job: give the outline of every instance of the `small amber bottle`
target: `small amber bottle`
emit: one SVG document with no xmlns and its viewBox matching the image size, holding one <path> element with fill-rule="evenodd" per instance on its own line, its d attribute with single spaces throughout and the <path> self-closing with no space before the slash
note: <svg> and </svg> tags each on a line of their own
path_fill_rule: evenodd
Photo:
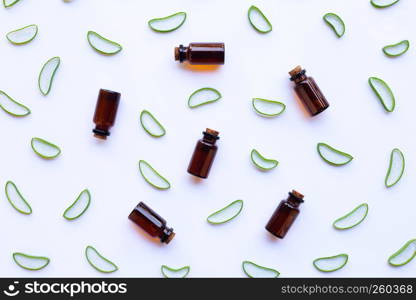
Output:
<svg viewBox="0 0 416 300">
<path fill-rule="evenodd" d="M 277 237 L 283 239 L 286 234 L 294 222 L 297 217 L 299 213 L 299 208 L 300 204 L 304 202 L 304 196 L 298 192 L 294 190 L 290 191 L 287 200 L 282 200 L 270 219 L 265 228 L 272 234 Z"/>
<path fill-rule="evenodd" d="M 128 218 L 145 231 L 151 236 L 155 238 L 159 238 L 161 243 L 165 243 L 167 244 L 172 240 L 175 235 L 172 228 L 166 227 L 166 221 L 144 203 L 140 202 L 130 214 Z"/>
<path fill-rule="evenodd" d="M 295 85 L 294 90 L 295 88 L 296 93 L 306 108 L 312 116 L 314 116 L 320 113 L 329 107 L 329 104 L 325 97 L 317 85 L 314 79 L 311 77 L 306 76 L 306 70 L 301 68 L 301 66 L 298 66 L 289 72 L 291 81 L 294 81 Z"/>
<path fill-rule="evenodd" d="M 223 65 L 225 58 L 225 47 L 224 43 L 191 43 L 186 47 L 182 45 L 175 47 L 174 55 L 175 53 L 175 60 L 181 63 L 187 61 L 191 64 L 196 65 Z"/>
<path fill-rule="evenodd" d="M 104 89 L 100 89 L 96 105 L 95 112 L 93 120 L 96 126 L 93 130 L 94 136 L 101 139 L 106 139 L 110 134 L 109 129 L 114 125 L 120 99 L 120 93 Z"/>
<path fill-rule="evenodd" d="M 219 132 L 208 128 L 203 133 L 203 138 L 198 141 L 195 148 L 194 152 L 188 167 L 188 173 L 201 178 L 207 178 L 214 160 L 218 148 L 216 142 L 219 138 Z"/>
</svg>

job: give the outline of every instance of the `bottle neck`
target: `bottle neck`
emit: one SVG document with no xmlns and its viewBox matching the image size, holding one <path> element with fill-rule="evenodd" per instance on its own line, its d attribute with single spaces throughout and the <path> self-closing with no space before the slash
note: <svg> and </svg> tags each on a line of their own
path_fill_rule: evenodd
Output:
<svg viewBox="0 0 416 300">
<path fill-rule="evenodd" d="M 294 207 L 299 207 L 301 203 L 303 203 L 304 202 L 303 197 L 303 195 L 296 191 L 291 191 L 293 192 L 289 192 L 289 195 L 286 201 L 291 205 Z"/>
<path fill-rule="evenodd" d="M 175 235 L 172 228 L 166 227 L 165 227 L 163 231 L 161 236 L 160 237 L 160 241 L 167 244 L 172 240 Z"/>
<path fill-rule="evenodd" d="M 182 45 L 178 46 L 180 47 L 175 47 L 175 60 L 180 62 L 181 63 L 187 60 L 187 57 L 188 47 L 186 47 Z"/>
<path fill-rule="evenodd" d="M 296 83 L 302 82 L 303 81 L 307 79 L 308 78 L 306 74 L 306 70 L 304 69 L 299 72 L 295 74 L 290 77 L 290 80 L 295 82 Z"/>
<path fill-rule="evenodd" d="M 203 136 L 202 140 L 207 143 L 214 145 L 216 144 L 216 142 L 219 138 L 218 136 L 211 134 L 207 132 L 203 132 Z"/>
</svg>

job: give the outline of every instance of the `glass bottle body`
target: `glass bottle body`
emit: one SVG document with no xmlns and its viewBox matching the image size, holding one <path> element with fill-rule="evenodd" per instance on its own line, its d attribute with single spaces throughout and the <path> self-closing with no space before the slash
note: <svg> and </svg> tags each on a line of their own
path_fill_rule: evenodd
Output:
<svg viewBox="0 0 416 300">
<path fill-rule="evenodd" d="M 119 93 L 103 89 L 100 89 L 99 94 L 97 101 L 94 115 L 93 120 L 96 126 L 93 130 L 95 137 L 102 139 L 106 139 L 106 137 L 110 135 L 110 128 L 114 125 L 121 95 Z"/>
<path fill-rule="evenodd" d="M 198 65 L 223 65 L 225 60 L 225 47 L 224 43 L 191 43 L 186 47 L 182 45 L 175 48 L 175 60 L 182 62 L 188 61 L 189 64 Z"/>
</svg>

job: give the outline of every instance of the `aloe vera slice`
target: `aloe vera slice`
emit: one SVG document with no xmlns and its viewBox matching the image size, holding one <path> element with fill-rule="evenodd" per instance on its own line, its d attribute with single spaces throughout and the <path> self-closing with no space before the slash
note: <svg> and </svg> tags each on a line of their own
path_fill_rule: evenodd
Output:
<svg viewBox="0 0 416 300">
<path fill-rule="evenodd" d="M 105 273 L 111 273 L 117 271 L 118 269 L 117 265 L 112 262 L 100 254 L 95 248 L 91 246 L 87 246 L 85 250 L 85 255 L 88 262 L 93 268 L 100 272 Z"/>
<path fill-rule="evenodd" d="M 334 32 L 339 38 L 343 36 L 345 32 L 345 24 L 343 20 L 337 14 L 333 13 L 328 13 L 323 16 L 323 20 L 327 23 L 329 27 L 331 27 Z"/>
<path fill-rule="evenodd" d="M 3 91 L 0 90 L 0 108 L 7 113 L 13 116 L 18 117 L 23 117 L 29 115 L 31 112 L 29 108 L 22 104 L 16 101 Z"/>
<path fill-rule="evenodd" d="M 255 111 L 260 115 L 266 117 L 273 117 L 277 116 L 281 114 L 285 111 L 286 107 L 287 106 L 283 103 L 278 101 L 269 100 L 260 98 L 253 98 L 252 101 L 252 105 Z"/>
<path fill-rule="evenodd" d="M 391 151 L 389 165 L 385 179 L 385 185 L 388 189 L 389 188 L 393 186 L 400 181 L 401 178 L 404 172 L 405 166 L 405 159 L 403 153 L 398 149 L 396 148 Z"/>
<path fill-rule="evenodd" d="M 39 156 L 45 159 L 51 159 L 55 158 L 60 155 L 61 151 L 61 150 L 58 146 L 38 137 L 34 137 L 31 141 L 31 146 L 34 152 Z"/>
<path fill-rule="evenodd" d="M 272 31 L 272 25 L 265 15 L 263 13 L 259 8 L 253 5 L 249 7 L 248 14 L 248 18 L 250 23 L 255 30 L 261 33 L 267 33 Z"/>
<path fill-rule="evenodd" d="M 150 135 L 154 137 L 161 137 L 165 135 L 166 131 L 162 124 L 148 111 L 147 110 L 143 110 L 140 115 L 140 122 L 144 130 Z"/>
<path fill-rule="evenodd" d="M 11 7 L 12 6 L 19 2 L 21 0 L 3 0 L 3 4 L 5 8 Z"/>
<path fill-rule="evenodd" d="M 371 0 L 370 2 L 374 7 L 379 8 L 384 8 L 389 7 L 399 2 L 401 0 Z"/>
<path fill-rule="evenodd" d="M 93 31 L 88 31 L 87 36 L 87 38 L 88 42 L 93 49 L 102 54 L 108 55 L 112 55 L 116 54 L 122 50 L 122 46 L 119 44 L 104 37 L 97 33 Z"/>
<path fill-rule="evenodd" d="M 16 30 L 14 30 L 6 34 L 6 37 L 9 42 L 16 45 L 21 45 L 26 44 L 30 42 L 37 36 L 38 30 L 38 26 L 34 24 L 32 24 Z"/>
<path fill-rule="evenodd" d="M 88 189 L 86 189 L 81 192 L 73 203 L 64 211 L 63 216 L 66 219 L 70 221 L 74 220 L 82 216 L 86 211 L 89 208 L 91 200 L 91 195 Z"/>
<path fill-rule="evenodd" d="M 249 261 L 243 261 L 242 263 L 242 267 L 244 272 L 248 277 L 253 278 L 276 278 L 281 274 L 277 270 L 270 268 L 258 265 L 256 263 Z"/>
<path fill-rule="evenodd" d="M 40 270 L 44 268 L 49 264 L 50 260 L 49 258 L 42 256 L 35 256 L 22 253 L 18 252 L 14 252 L 12 256 L 16 264 L 22 268 L 27 270 L 34 271 Z"/>
<path fill-rule="evenodd" d="M 342 268 L 347 264 L 348 260 L 348 255 L 346 254 L 340 254 L 334 256 L 318 258 L 313 261 L 313 264 L 316 269 L 322 272 L 333 272 L 338 270 Z"/>
<path fill-rule="evenodd" d="M 370 86 L 380 101 L 383 106 L 384 109 L 388 112 L 393 112 L 395 108 L 395 99 L 394 95 L 392 91 L 386 82 L 379 78 L 375 77 L 370 77 L 368 80 Z"/>
<path fill-rule="evenodd" d="M 223 224 L 232 220 L 238 216 L 241 212 L 243 208 L 243 200 L 236 200 L 219 210 L 211 214 L 207 217 L 207 222 L 214 225 Z"/>
<path fill-rule="evenodd" d="M 195 91 L 189 96 L 188 103 L 188 107 L 190 108 L 194 108 L 207 104 L 215 102 L 222 98 L 222 97 L 221 93 L 217 90 L 213 88 L 209 87 L 205 87 L 199 89 Z"/>
<path fill-rule="evenodd" d="M 165 17 L 157 18 L 152 19 L 148 21 L 148 25 L 153 31 L 164 33 L 171 32 L 179 28 L 183 25 L 185 21 L 187 16 L 186 12 L 178 12 L 171 15 Z"/>
<path fill-rule="evenodd" d="M 8 180 L 5 186 L 5 193 L 9 203 L 11 204 L 14 209 L 23 214 L 28 215 L 32 213 L 32 209 L 28 202 L 25 199 L 17 187 L 14 182 Z"/>
<path fill-rule="evenodd" d="M 362 203 L 364 204 L 361 204 L 355 208 L 350 212 L 334 221 L 332 226 L 336 229 L 340 230 L 344 230 L 352 228 L 360 224 L 367 216 L 369 208 L 367 203 Z"/>
<path fill-rule="evenodd" d="M 147 183 L 156 188 L 162 190 L 166 190 L 170 188 L 170 184 L 168 180 L 161 175 L 147 162 L 143 160 L 139 160 L 139 170 L 141 174 Z"/>
<path fill-rule="evenodd" d="M 407 52 L 410 46 L 410 42 L 407 40 L 403 40 L 395 44 L 389 45 L 388 45 L 382 48 L 383 53 L 390 57 L 397 57 Z"/>
<path fill-rule="evenodd" d="M 38 85 L 41 92 L 44 96 L 48 95 L 51 89 L 52 85 L 56 72 L 59 67 L 61 62 L 60 57 L 54 57 L 50 59 L 43 65 L 38 78 Z"/>
<path fill-rule="evenodd" d="M 412 239 L 407 242 L 397 251 L 388 258 L 388 263 L 393 266 L 397 267 L 405 265 L 411 261 L 416 255 L 416 239 Z"/>
<path fill-rule="evenodd" d="M 272 159 L 268 159 L 263 156 L 255 149 L 253 149 L 250 154 L 251 160 L 256 167 L 263 171 L 268 171 L 274 169 L 280 163 L 276 160 Z"/>
<path fill-rule="evenodd" d="M 317 150 L 320 157 L 326 162 L 331 165 L 336 166 L 342 166 L 347 164 L 353 160 L 353 156 L 347 153 L 341 151 L 332 147 L 325 143 L 318 143 L 317 146 Z"/>
<path fill-rule="evenodd" d="M 177 269 L 164 265 L 161 266 L 161 271 L 162 275 L 166 278 L 184 278 L 189 274 L 190 270 L 190 266 L 185 266 Z"/>
</svg>

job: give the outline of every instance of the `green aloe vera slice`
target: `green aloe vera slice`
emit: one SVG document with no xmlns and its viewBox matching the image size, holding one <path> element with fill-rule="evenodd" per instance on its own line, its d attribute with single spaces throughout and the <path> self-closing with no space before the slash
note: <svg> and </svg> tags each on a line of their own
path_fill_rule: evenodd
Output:
<svg viewBox="0 0 416 300">
<path fill-rule="evenodd" d="M 119 44 L 104 37 L 97 33 L 93 31 L 88 31 L 87 36 L 87 38 L 88 42 L 93 49 L 102 54 L 109 55 L 113 55 L 118 53 L 122 50 L 122 46 Z"/>
<path fill-rule="evenodd" d="M 207 104 L 215 102 L 222 98 L 222 97 L 221 93 L 217 90 L 213 88 L 209 87 L 205 87 L 199 89 L 195 91 L 189 96 L 188 101 L 188 107 L 190 108 L 194 108 Z"/>
<path fill-rule="evenodd" d="M 375 77 L 370 77 L 368 80 L 370 86 L 380 101 L 383 106 L 384 110 L 388 112 L 393 112 L 395 108 L 395 99 L 394 95 L 392 91 L 386 82 L 379 78 Z"/>
<path fill-rule="evenodd" d="M 44 268 L 49 264 L 50 260 L 49 258 L 42 256 L 35 256 L 26 254 L 19 252 L 14 252 L 12 256 L 15 263 L 22 268 L 28 270 L 32 271 L 36 271 L 40 270 Z"/>
<path fill-rule="evenodd" d="M 171 185 L 170 184 L 168 180 L 161 175 L 147 162 L 143 160 L 139 160 L 139 170 L 142 176 L 145 180 L 148 183 L 152 186 L 156 188 L 161 190 L 165 190 L 169 189 Z"/>
<path fill-rule="evenodd" d="M 3 0 L 3 4 L 5 8 L 11 7 L 12 6 L 19 2 L 21 0 Z"/>
<path fill-rule="evenodd" d="M 271 32 L 273 28 L 271 23 L 259 8 L 253 5 L 249 7 L 248 14 L 248 19 L 253 28 L 257 31 L 261 33 L 266 33 Z"/>
<path fill-rule="evenodd" d="M 397 57 L 407 52 L 410 46 L 410 42 L 407 40 L 403 40 L 395 44 L 388 45 L 382 48 L 383 53 L 390 57 Z"/>
<path fill-rule="evenodd" d="M 179 268 L 175 269 L 165 265 L 162 265 L 161 267 L 161 271 L 162 275 L 166 278 L 184 278 L 189 274 L 190 270 L 190 266 L 186 266 Z"/>
<path fill-rule="evenodd" d="M 141 125 L 146 132 L 150 135 L 154 137 L 161 137 L 165 135 L 166 131 L 162 124 L 148 111 L 147 110 L 143 110 L 140 115 L 140 121 Z"/>
<path fill-rule="evenodd" d="M 28 202 L 25 199 L 17 187 L 14 182 L 8 180 L 5 186 L 5 193 L 9 203 L 13 206 L 12 207 L 20 213 L 27 215 L 29 215 L 32 213 L 32 209 Z"/>
<path fill-rule="evenodd" d="M 38 85 L 41 92 L 44 96 L 48 95 L 51 89 L 52 85 L 56 72 L 60 65 L 61 60 L 60 57 L 54 57 L 50 59 L 43 65 L 43 66 L 39 74 L 38 81 Z"/>
<path fill-rule="evenodd" d="M 274 169 L 280 163 L 276 160 L 272 159 L 268 159 L 263 156 L 255 149 L 253 149 L 250 156 L 251 158 L 251 160 L 255 166 L 261 170 L 266 171 L 268 171 Z"/>
<path fill-rule="evenodd" d="M 331 27 L 334 32 L 339 38 L 343 36 L 345 32 L 345 24 L 343 20 L 337 14 L 333 13 L 328 13 L 323 16 L 323 20 L 327 23 L 329 27 Z"/>
<path fill-rule="evenodd" d="M 331 165 L 336 166 L 341 166 L 345 165 L 349 163 L 353 160 L 353 156 L 347 153 L 341 151 L 332 147 L 325 143 L 318 143 L 317 146 L 317 150 L 320 157 L 326 162 Z"/>
<path fill-rule="evenodd" d="M 266 117 L 273 117 L 278 116 L 284 112 L 287 106 L 283 103 L 278 101 L 269 100 L 260 98 L 253 98 L 252 101 L 252 105 L 255 111 L 260 115 Z"/>
<path fill-rule="evenodd" d="M 86 212 L 90 205 L 91 199 L 91 195 L 88 189 L 86 189 L 81 192 L 73 203 L 64 211 L 63 216 L 66 219 L 70 221 L 74 220 L 80 217 Z"/>
<path fill-rule="evenodd" d="M 277 270 L 270 268 L 262 266 L 250 261 L 243 261 L 242 263 L 242 267 L 244 272 L 248 277 L 253 278 L 275 278 L 279 277 L 280 273 Z"/>
<path fill-rule="evenodd" d="M 186 12 L 178 12 L 171 15 L 165 17 L 157 18 L 152 19 L 148 21 L 148 26 L 153 30 L 157 32 L 165 33 L 174 31 L 179 28 L 183 25 L 185 21 L 187 16 Z"/>
<path fill-rule="evenodd" d="M 14 30 L 6 34 L 6 37 L 9 42 L 16 45 L 21 45 L 26 44 L 32 41 L 37 35 L 38 31 L 38 27 L 36 24 L 32 24 L 16 30 Z"/>
<path fill-rule="evenodd" d="M 45 159 L 51 159 L 55 158 L 60 155 L 61 151 L 61 150 L 58 146 L 43 139 L 36 137 L 35 137 L 31 139 L 31 146 L 34 152 L 39 156 Z"/>
<path fill-rule="evenodd" d="M 207 222 L 214 225 L 223 224 L 232 220 L 238 216 L 241 212 L 243 208 L 243 200 L 236 200 L 219 210 L 211 214 L 207 217 Z"/>
<path fill-rule="evenodd" d="M 399 2 L 401 0 L 371 0 L 370 2 L 374 7 L 379 8 L 384 8 L 389 7 Z"/>
<path fill-rule="evenodd" d="M 13 116 L 18 117 L 23 117 L 29 115 L 31 112 L 29 108 L 22 104 L 16 101 L 3 91 L 0 90 L 0 108 L 7 113 Z"/>
<path fill-rule="evenodd" d="M 388 258 L 388 263 L 393 266 L 397 267 L 405 265 L 411 261 L 413 260 L 413 259 L 416 255 L 416 239 L 412 239 L 407 242 L 397 251 Z"/>
<path fill-rule="evenodd" d="M 403 153 L 398 149 L 396 148 L 391 151 L 389 165 L 385 179 L 385 185 L 388 189 L 389 188 L 393 186 L 399 182 L 404 172 L 405 166 L 405 159 Z"/>
<path fill-rule="evenodd" d="M 118 270 L 118 269 L 117 265 L 100 254 L 95 248 L 91 246 L 87 246 L 85 250 L 85 255 L 88 262 L 93 268 L 100 272 L 105 273 L 112 273 Z"/>
<path fill-rule="evenodd" d="M 340 254 L 334 256 L 318 258 L 313 261 L 313 264 L 316 269 L 322 272 L 333 272 L 338 270 L 342 268 L 347 264 L 348 260 L 348 255 L 346 254 Z"/>
<path fill-rule="evenodd" d="M 367 216 L 369 208 L 367 203 L 362 203 L 350 212 L 334 221 L 332 226 L 336 229 L 340 230 L 344 230 L 352 228 L 360 224 Z"/>
</svg>

